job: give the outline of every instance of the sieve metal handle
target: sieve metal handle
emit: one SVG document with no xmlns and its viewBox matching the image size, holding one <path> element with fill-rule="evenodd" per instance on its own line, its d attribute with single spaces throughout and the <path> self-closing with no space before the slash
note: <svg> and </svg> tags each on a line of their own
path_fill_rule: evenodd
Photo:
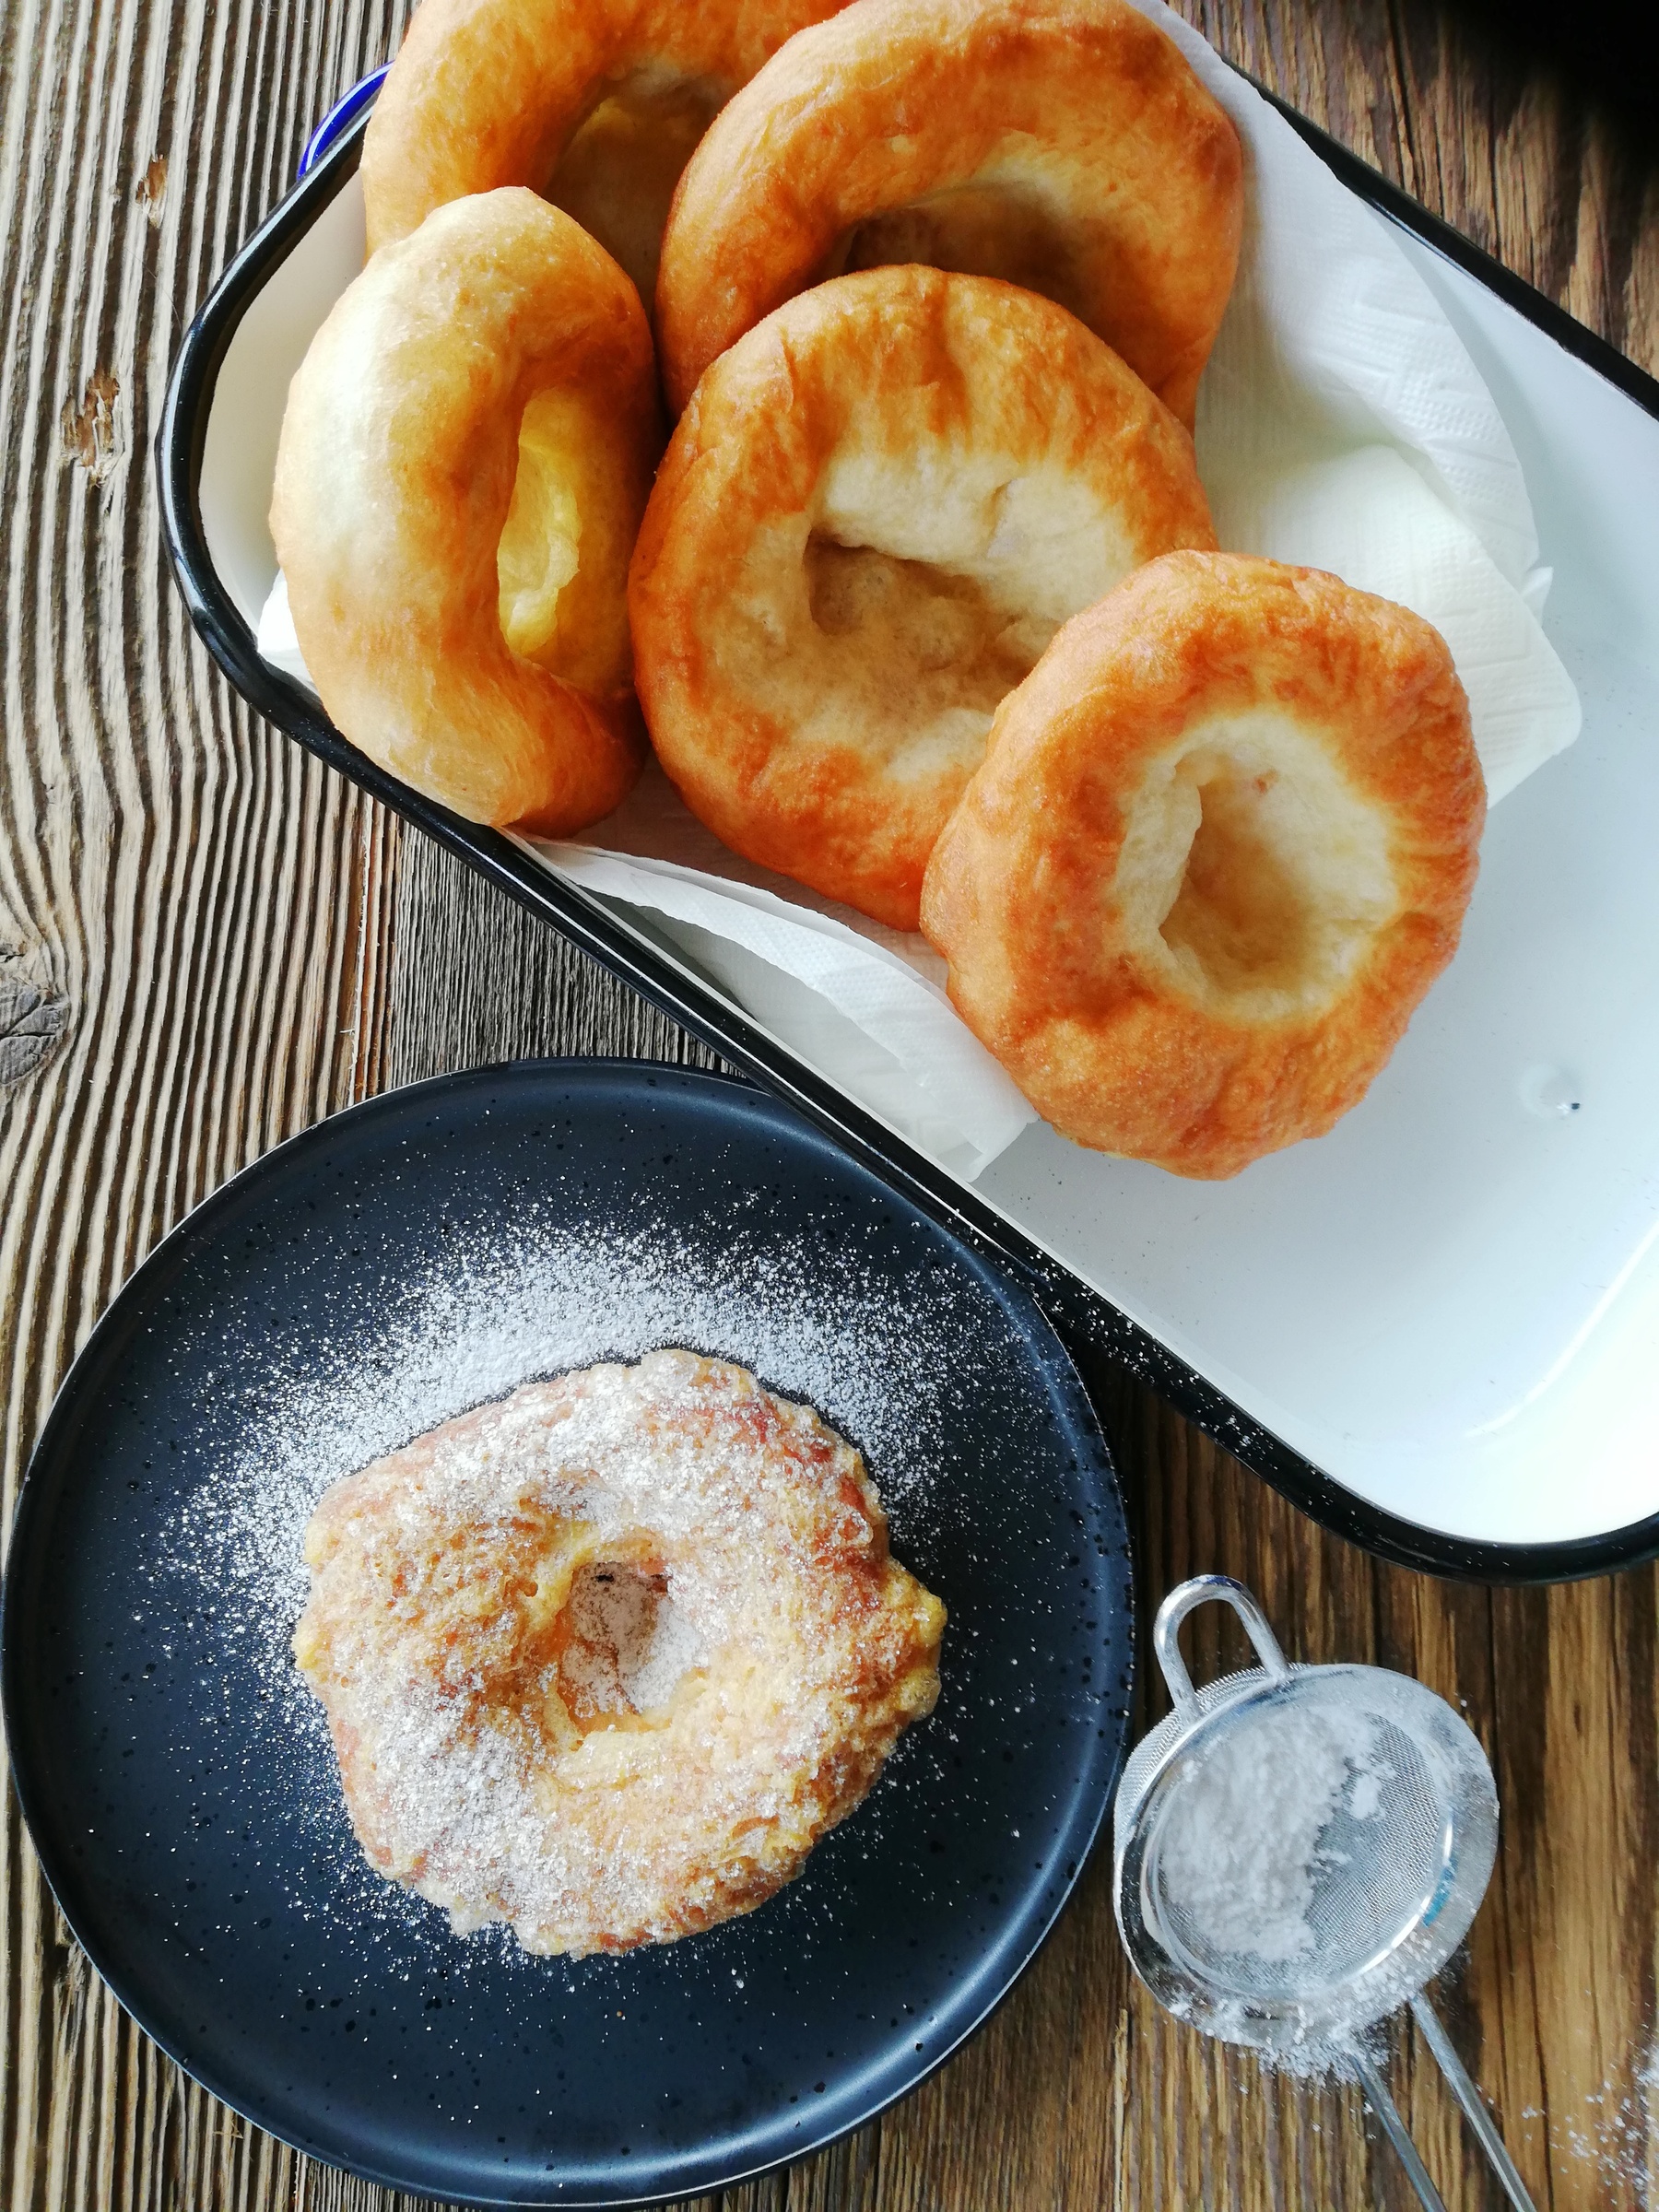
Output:
<svg viewBox="0 0 1659 2212">
<path fill-rule="evenodd" d="M 1238 1615 L 1268 1676 L 1277 1681 L 1289 1680 L 1290 1669 L 1261 1608 L 1251 1591 L 1235 1578 L 1212 1574 L 1193 1578 L 1170 1593 L 1160 1606 L 1153 1628 L 1154 1651 L 1171 1690 L 1176 1712 L 1185 1718 L 1196 1718 L 1200 1711 L 1197 1696 L 1179 1648 L 1179 1629 L 1188 1614 L 1203 1604 L 1213 1601 L 1228 1602 Z"/>
<path fill-rule="evenodd" d="M 1411 1999 L 1411 2008 L 1425 2039 L 1516 2212 L 1535 2212 L 1532 2199 L 1476 2086 L 1464 2066 L 1442 2024 L 1421 1992 Z"/>
<path fill-rule="evenodd" d="M 1383 2082 L 1378 2067 L 1358 2040 L 1348 2046 L 1347 2054 L 1358 2077 L 1365 2097 L 1390 2140 L 1408 2177 L 1423 2212 L 1445 2212 L 1444 2203 L 1427 2171 L 1412 2138 Z"/>
</svg>

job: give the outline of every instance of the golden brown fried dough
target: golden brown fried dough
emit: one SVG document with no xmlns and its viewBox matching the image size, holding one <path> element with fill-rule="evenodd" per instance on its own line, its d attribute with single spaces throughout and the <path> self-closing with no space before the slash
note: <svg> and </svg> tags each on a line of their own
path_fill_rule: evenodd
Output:
<svg viewBox="0 0 1659 2212">
<path fill-rule="evenodd" d="M 682 409 L 706 367 L 759 319 L 809 285 L 845 271 L 908 261 L 1012 280 L 1059 301 L 1109 343 L 1190 428 L 1198 381 L 1231 289 L 1242 227 L 1241 153 L 1234 127 L 1170 40 L 1124 0 L 857 0 L 842 13 L 795 36 L 724 109 L 684 171 L 663 242 L 656 308 L 670 407 Z"/>
<path fill-rule="evenodd" d="M 663 227 L 677 176 L 714 112 L 793 32 L 831 12 L 842 0 L 421 0 L 365 133 L 361 166 L 371 253 L 415 229 L 435 207 L 462 196 L 515 183 L 544 193 L 584 225 L 625 268 L 650 306 Z"/>
<path fill-rule="evenodd" d="M 1065 628 L 998 714 L 986 759 L 935 850 L 923 899 L 923 929 L 948 961 L 951 1000 L 1048 1121 L 1076 1141 L 1197 1177 L 1228 1177 L 1259 1156 L 1326 1130 L 1361 1098 L 1456 946 L 1476 875 L 1486 797 L 1463 689 L 1441 635 L 1412 613 L 1321 573 L 1242 556 L 1175 552 L 1142 570 Z"/>
<path fill-rule="evenodd" d="M 295 1655 L 328 1713 L 351 1819 L 372 1865 L 450 1911 L 458 1931 L 506 1920 L 530 1951 L 582 1953 L 670 1940 L 756 1907 L 797 1874 L 814 1842 L 863 1800 L 901 1731 L 934 1707 L 945 1608 L 889 1556 L 883 1510 L 857 1453 L 806 1408 L 772 1396 L 741 1367 L 665 1350 L 630 1366 L 591 1367 L 462 1417 L 329 1489 L 306 1532 L 312 1593 L 294 1638 Z"/>
<path fill-rule="evenodd" d="M 601 818 L 626 795 L 644 758 L 643 735 L 632 692 L 625 594 L 627 569 L 662 437 L 650 335 L 634 287 L 579 225 L 524 189 L 507 189 L 445 206 L 408 239 L 378 253 L 332 309 L 293 381 L 277 456 L 271 524 L 303 657 L 335 726 L 379 764 L 470 819 L 567 834 Z"/>
<path fill-rule="evenodd" d="M 629 586 L 639 688 L 658 756 L 696 815 L 738 853 L 903 930 L 915 928 L 923 873 L 935 840 L 982 753 L 993 712 L 1065 620 L 1158 552 L 1215 542 L 1187 432 L 1108 347 L 1063 310 L 1009 284 L 898 266 L 842 277 L 789 301 L 712 368 L 671 441 L 642 527 Z"/>
</svg>

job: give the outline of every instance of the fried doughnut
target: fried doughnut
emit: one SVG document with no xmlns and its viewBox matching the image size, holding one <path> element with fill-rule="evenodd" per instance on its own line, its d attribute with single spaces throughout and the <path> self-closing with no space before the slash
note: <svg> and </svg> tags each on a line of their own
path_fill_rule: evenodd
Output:
<svg viewBox="0 0 1659 2212">
<path fill-rule="evenodd" d="M 645 754 L 632 681 L 625 595 L 627 567 L 662 439 L 650 335 L 633 286 L 574 220 L 522 189 L 506 189 L 441 207 L 414 236 L 375 256 L 332 309 L 294 378 L 279 441 L 271 526 L 304 660 L 335 726 L 377 762 L 472 820 L 568 834 L 603 817 L 628 793 Z"/>
<path fill-rule="evenodd" d="M 1261 1155 L 1325 1131 L 1362 1097 L 1455 948 L 1476 875 L 1486 796 L 1464 692 L 1441 635 L 1414 614 L 1319 572 L 1253 558 L 1182 552 L 1153 562 L 1066 627 L 998 715 L 987 757 L 934 852 L 923 899 L 923 929 L 947 961 L 951 1001 L 1047 1120 L 1077 1142 L 1203 1179 L 1230 1176 Z"/>
<path fill-rule="evenodd" d="M 581 221 L 618 260 L 651 303 L 663 227 L 680 171 L 716 111 L 797 29 L 820 19 L 845 0 L 421 0 L 376 103 L 364 140 L 361 165 L 370 253 L 413 231 L 437 206 L 509 183 L 537 189 Z"/>
<path fill-rule="evenodd" d="M 738 853 L 903 930 L 916 927 L 922 877 L 934 841 L 982 754 L 995 704 L 1029 670 L 1060 623 L 1159 551 L 1215 543 L 1187 433 L 1113 354 L 1063 309 L 1007 284 L 909 266 L 849 275 L 797 297 L 761 324 L 711 369 L 672 440 L 641 529 L 629 585 L 640 694 L 658 755 L 694 813 Z"/>
<path fill-rule="evenodd" d="M 632 1367 L 602 1365 L 537 1384 L 455 1419 L 327 1490 L 305 1535 L 312 1593 L 294 1636 L 295 1657 L 327 1712 L 353 1828 L 375 1870 L 448 1909 L 458 1932 L 507 1921 L 528 1951 L 581 1954 L 674 1939 L 757 1907 L 798 1873 L 813 1843 L 864 1799 L 902 1729 L 935 1705 L 945 1608 L 888 1555 L 885 1515 L 858 1454 L 808 1408 L 773 1396 L 742 1368 L 680 1351 L 657 1351 Z"/>
<path fill-rule="evenodd" d="M 1059 301 L 1110 344 L 1185 423 L 1232 285 L 1242 227 L 1241 153 L 1234 127 L 1170 40 L 1125 0 L 857 0 L 841 14 L 794 37 L 724 110 L 684 171 L 662 245 L 656 319 L 670 406 L 681 409 L 708 365 L 764 315 L 809 285 L 846 270 L 907 261 L 1009 279 Z"/>
</svg>

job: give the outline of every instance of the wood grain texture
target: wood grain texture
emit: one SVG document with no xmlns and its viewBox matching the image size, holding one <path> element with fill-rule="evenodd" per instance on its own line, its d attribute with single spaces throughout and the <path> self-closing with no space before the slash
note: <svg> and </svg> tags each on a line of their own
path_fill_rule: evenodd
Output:
<svg viewBox="0 0 1659 2212">
<path fill-rule="evenodd" d="M 210 669 L 163 574 L 149 456 L 168 361 L 212 275 L 284 189 L 310 122 L 397 37 L 402 7 L 365 0 L 12 0 L 0 22 L 0 494 L 6 537 L 0 805 L 0 1359 L 5 1513 L 58 1379 L 112 1291 L 174 1219 L 249 1159 L 319 1116 L 386 1084 L 527 1052 L 607 1051 L 707 1062 L 701 1047 L 244 712 Z M 1652 2111 L 1659 1795 L 1654 1572 L 1541 1594 L 1468 1592 L 1382 1567 L 1311 1526 L 1191 1428 L 1102 1366 L 1091 1377 L 1129 1480 L 1146 1614 L 1171 1583 L 1201 1568 L 1238 1572 L 1259 1591 L 1293 1655 L 1371 1657 L 1418 1674 L 1462 1705 L 1493 1756 L 1506 1813 L 1499 1879 L 1444 1998 L 1458 2042 L 1490 2093 L 1540 2205 L 1637 2208 L 1659 2193 L 1659 2112 Z M 1108 1865 L 1097 1858 L 1055 1937 L 988 2031 L 895 2113 L 787 2175 L 728 2194 L 721 2212 L 931 2212 L 938 2208 L 1404 2206 L 1404 2183 L 1347 2091 L 1296 2088 L 1172 2026 L 1131 1983 L 1112 1930 Z M 1659 164 L 1560 81 L 1425 0 L 1188 0 L 1188 12 L 1225 52 L 1650 368 L 1659 368 Z M 413 2203 L 312 2165 L 247 2126 L 182 2078 L 120 2013 L 57 1920 L 9 1801 L 0 1838 L 0 2206 L 6 2212 L 414 2211 Z M 1397 2037 L 1394 2085 L 1453 2210 L 1498 2205 L 1422 2053 Z M 1217 1618 L 1194 1627 L 1198 1667 L 1240 1660 Z"/>
</svg>

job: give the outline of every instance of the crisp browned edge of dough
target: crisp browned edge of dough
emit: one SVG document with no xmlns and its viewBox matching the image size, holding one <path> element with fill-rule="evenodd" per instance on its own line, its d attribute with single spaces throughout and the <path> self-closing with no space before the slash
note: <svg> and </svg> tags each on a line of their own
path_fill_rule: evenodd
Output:
<svg viewBox="0 0 1659 2212">
<path fill-rule="evenodd" d="M 1232 286 L 1243 230 L 1243 157 L 1236 129 L 1168 34 L 1124 0 L 863 0 L 791 39 L 719 114 L 680 178 L 663 245 L 655 308 L 665 387 L 673 412 L 687 406 L 700 375 L 747 328 L 815 280 L 838 235 L 869 217 L 969 180 L 1011 129 L 1039 134 L 1086 87 L 1123 91 L 1125 112 L 1155 97 L 1164 104 L 1158 188 L 1165 234 L 1142 250 L 1147 269 L 1171 292 L 1158 312 L 1112 328 L 1084 314 L 1152 383 L 1189 428 L 1201 374 Z M 1113 123 L 1092 90 L 1078 130 L 1098 135 Z M 1097 286 L 1103 311 L 1124 314 L 1126 288 L 1121 281 Z"/>
<path fill-rule="evenodd" d="M 687 76 L 735 86 L 747 80 L 793 33 L 846 4 L 844 0 L 420 0 L 377 100 L 365 135 L 361 168 L 369 253 L 412 232 L 434 207 L 457 197 L 511 183 L 544 190 L 567 143 L 598 100 L 635 69 L 656 61 L 682 69 Z"/>
<path fill-rule="evenodd" d="M 1049 1122 L 1077 1141 L 1202 1178 L 1228 1177 L 1262 1154 L 1326 1130 L 1363 1095 L 1456 947 L 1476 874 L 1487 799 L 1465 695 L 1442 638 L 1421 618 L 1321 572 L 1241 555 L 1174 553 L 1150 564 L 1060 631 L 1042 660 L 999 712 L 987 757 L 934 852 L 923 899 L 923 930 L 947 959 L 952 1003 Z M 1400 909 L 1332 1010 L 1268 1023 L 1229 1021 L 1152 992 L 1125 958 L 1103 959 L 1097 911 L 1116 867 L 1125 822 L 1119 796 L 1135 789 L 1143 764 L 1199 719 L 1278 705 L 1311 727 L 1341 725 L 1341 766 L 1360 795 L 1388 814 Z"/>
<path fill-rule="evenodd" d="M 1187 432 L 1099 337 L 1057 304 L 1009 284 L 912 265 L 879 268 L 836 279 L 788 300 L 712 364 L 672 436 L 646 512 L 629 579 L 637 687 L 658 757 L 694 814 L 737 852 L 900 929 L 916 929 L 926 855 L 943 820 L 920 795 L 906 813 L 888 789 L 854 776 L 853 757 L 824 753 L 809 767 L 793 759 L 785 719 L 726 684 L 718 653 L 720 611 L 735 594 L 743 558 L 757 528 L 771 516 L 801 511 L 845 424 L 874 437 L 881 382 L 925 383 L 943 434 L 965 420 L 971 401 L 950 346 L 958 335 L 1006 352 L 998 404 L 1026 406 L 1035 446 L 1054 436 L 1054 389 L 1067 393 L 1069 445 L 1080 471 L 1107 453 L 1126 471 L 1125 494 L 1146 547 L 1215 542 Z M 912 333 L 916 355 L 900 354 L 900 332 Z"/>
<path fill-rule="evenodd" d="M 364 313 L 403 322 L 409 343 L 377 360 L 381 387 L 358 385 L 347 402 L 368 421 L 378 415 L 385 481 L 382 490 L 414 541 L 433 540 L 422 572 L 450 576 L 460 555 L 483 557 L 466 532 L 464 502 L 482 478 L 476 454 L 462 487 L 436 457 L 415 394 L 391 382 L 400 365 L 448 344 L 430 325 L 432 302 L 446 287 L 462 296 L 502 257 L 524 264 L 548 297 L 535 302 L 540 322 L 557 326 L 564 353 L 559 376 L 542 375 L 527 354 L 496 437 L 503 525 L 516 467 L 518 425 L 525 402 L 539 389 L 587 387 L 603 398 L 633 472 L 641 512 L 663 436 L 650 332 L 633 284 L 582 227 L 526 190 L 506 189 L 452 204 L 386 254 L 377 255 L 333 306 L 293 380 L 276 461 L 270 523 L 308 666 L 325 706 L 344 735 L 398 774 L 408 772 L 402 759 L 388 758 L 355 709 L 364 688 L 384 697 L 411 684 L 429 716 L 432 694 L 448 687 L 469 702 L 451 723 L 444 749 L 478 759 L 500 730 L 503 777 L 540 786 L 533 801 L 468 808 L 450 787 L 433 794 L 474 818 L 556 835 L 570 834 L 608 813 L 630 789 L 646 755 L 645 731 L 631 687 L 598 696 L 512 653 L 500 634 L 493 579 L 499 528 L 488 552 L 490 581 L 465 625 L 449 619 L 418 666 L 403 606 L 371 610 L 338 572 L 338 482 L 315 480 L 305 436 L 311 418 L 333 424 L 314 384 L 327 374 L 340 333 Z M 474 335 L 457 320 L 452 340 L 458 359 Z M 478 294 L 499 317 L 511 294 Z M 453 492 L 456 515 L 447 527 L 439 499 Z M 388 291 L 389 274 L 406 294 Z"/>
</svg>

